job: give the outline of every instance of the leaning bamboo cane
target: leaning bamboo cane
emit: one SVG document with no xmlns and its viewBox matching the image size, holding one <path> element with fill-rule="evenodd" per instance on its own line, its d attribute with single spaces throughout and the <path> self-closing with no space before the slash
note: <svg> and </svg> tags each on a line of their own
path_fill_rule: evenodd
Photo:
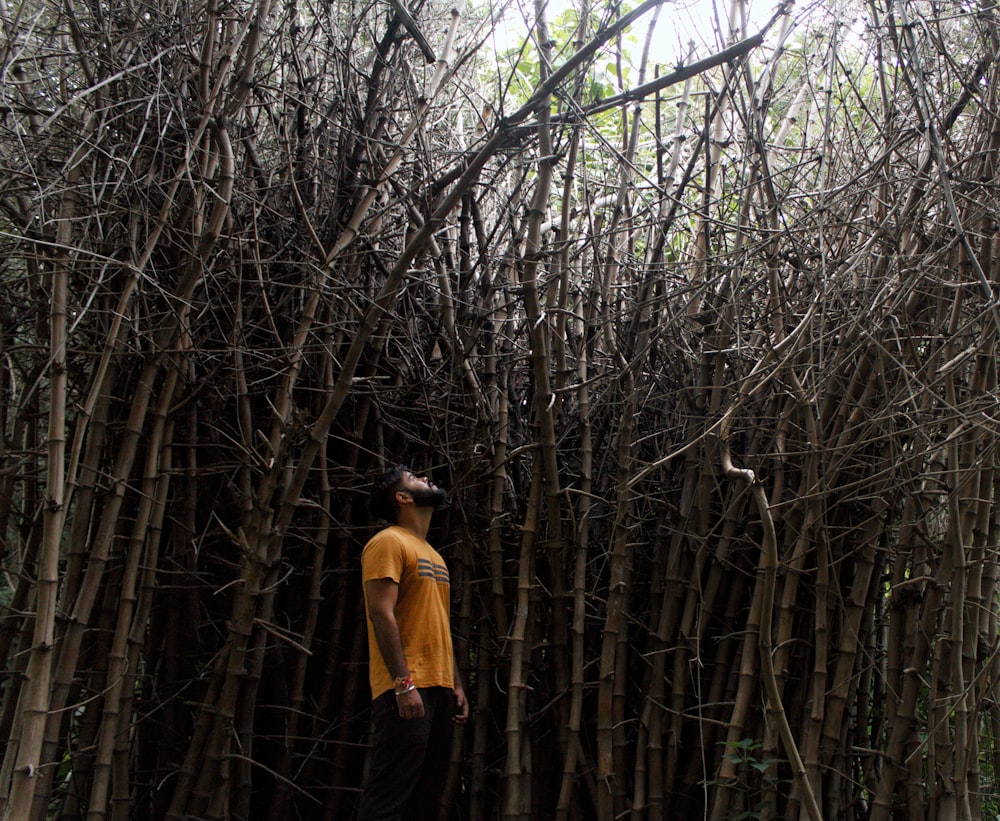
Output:
<svg viewBox="0 0 1000 821">
<path fill-rule="evenodd" d="M 722 439 L 720 452 L 724 470 L 731 479 L 743 481 L 749 486 L 762 520 L 764 534 L 762 546 L 763 593 L 761 615 L 760 654 L 764 689 L 767 695 L 769 709 L 778 724 L 783 747 L 791 765 L 796 783 L 801 791 L 808 817 L 813 821 L 822 821 L 822 815 L 818 806 L 781 703 L 772 659 L 771 632 L 772 625 L 771 612 L 773 605 L 775 578 L 778 566 L 774 524 L 763 488 L 751 470 L 735 468 L 729 455 L 726 442 Z"/>
<path fill-rule="evenodd" d="M 116 730 L 112 766 L 111 821 L 127 821 L 132 810 L 132 780 L 129 769 L 132 747 L 133 731 L 138 719 L 134 711 L 137 691 L 140 687 L 144 640 L 148 633 L 153 600 L 153 579 L 156 575 L 157 559 L 160 553 L 173 453 L 174 419 L 168 418 L 157 466 L 159 470 L 154 486 L 154 504 L 148 527 L 144 557 L 146 561 L 139 583 L 139 589 L 127 643 L 128 649 L 125 662 L 126 678 L 119 709 L 119 722 Z"/>
<path fill-rule="evenodd" d="M 8 744 L 0 771 L 0 804 L 4 821 L 20 821 L 29 817 L 38 776 L 47 762 L 42 759 L 45 730 L 49 715 L 49 691 L 53 678 L 56 608 L 59 592 L 59 562 L 64 523 L 67 513 L 66 485 L 67 335 L 68 290 L 70 273 L 69 249 L 77 203 L 75 187 L 80 178 L 84 147 L 82 143 L 71 155 L 66 165 L 66 189 L 62 200 L 57 229 L 57 254 L 52 265 L 49 343 L 50 403 L 46 458 L 47 474 L 43 537 L 39 552 L 35 613 L 31 651 L 26 672 L 26 680 L 19 694 L 17 713 L 20 725 Z M 94 122 L 90 119 L 84 131 L 90 133 Z"/>
<path fill-rule="evenodd" d="M 112 766 L 115 749 L 120 742 L 118 734 L 124 718 L 127 727 L 127 716 L 123 716 L 122 707 L 126 689 L 128 640 L 135 629 L 134 622 L 142 564 L 156 566 L 155 554 L 146 555 L 149 542 L 149 526 L 155 512 L 154 504 L 165 490 L 161 485 L 169 480 L 169 472 L 161 474 L 161 457 L 165 434 L 171 429 L 167 421 L 168 410 L 173 401 L 178 378 L 178 368 L 169 368 L 166 384 L 159 400 L 143 473 L 143 494 L 126 557 L 126 566 L 121 585 L 121 606 L 118 611 L 104 690 L 104 705 L 86 821 L 100 821 L 108 816 L 107 805 L 113 789 Z"/>
</svg>

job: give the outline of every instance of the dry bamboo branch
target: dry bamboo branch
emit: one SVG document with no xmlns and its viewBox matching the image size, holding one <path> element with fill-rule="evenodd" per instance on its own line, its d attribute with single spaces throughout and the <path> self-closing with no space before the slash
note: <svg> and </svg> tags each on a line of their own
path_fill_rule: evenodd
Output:
<svg viewBox="0 0 1000 821">
<path fill-rule="evenodd" d="M 744 482 L 750 489 L 761 518 L 763 532 L 762 549 L 763 593 L 761 609 L 760 650 L 763 686 L 766 693 L 770 712 L 777 722 L 782 745 L 791 765 L 794 779 L 801 793 L 809 818 L 813 821 L 822 821 L 822 815 L 800 756 L 781 701 L 773 664 L 771 637 L 773 627 L 772 618 L 775 582 L 778 565 L 776 533 L 766 495 L 754 472 L 748 469 L 738 469 L 733 465 L 725 439 L 720 436 L 720 455 L 724 472 L 731 480 Z"/>
</svg>

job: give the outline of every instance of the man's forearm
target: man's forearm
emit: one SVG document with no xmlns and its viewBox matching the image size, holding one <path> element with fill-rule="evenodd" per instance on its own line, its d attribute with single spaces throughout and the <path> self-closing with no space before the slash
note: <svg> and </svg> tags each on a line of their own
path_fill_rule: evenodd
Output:
<svg viewBox="0 0 1000 821">
<path fill-rule="evenodd" d="M 394 679 L 409 675 L 409 670 L 404 651 L 398 626 L 394 618 L 388 618 L 384 616 L 376 616 L 371 618 L 377 645 L 384 662 L 390 674 Z"/>
</svg>

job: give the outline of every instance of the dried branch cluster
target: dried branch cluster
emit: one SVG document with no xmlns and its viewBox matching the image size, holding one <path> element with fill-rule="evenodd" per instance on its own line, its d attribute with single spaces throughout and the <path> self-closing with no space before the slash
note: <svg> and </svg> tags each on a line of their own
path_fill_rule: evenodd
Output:
<svg viewBox="0 0 1000 821">
<path fill-rule="evenodd" d="M 642 94 L 595 101 L 591 81 L 633 16 L 579 29 L 563 50 L 539 3 L 518 71 L 535 77 L 531 95 L 516 100 L 501 61 L 486 73 L 485 29 L 432 6 L 240 2 L 161 4 L 0 4 L 0 396 L 0 527 L 6 576 L 0 632 L 3 819 L 349 818 L 362 777 L 368 696 L 358 554 L 370 531 L 365 490 L 387 460 L 408 461 L 454 492 L 432 535 L 452 564 L 456 635 L 474 711 L 449 773 L 449 806 L 460 818 L 694 818 L 979 819 L 998 812 L 997 448 L 997 155 L 1000 143 L 997 13 L 988 3 L 870 2 L 855 20 L 777 18 L 763 37 L 736 37 L 725 56 L 639 75 Z"/>
</svg>

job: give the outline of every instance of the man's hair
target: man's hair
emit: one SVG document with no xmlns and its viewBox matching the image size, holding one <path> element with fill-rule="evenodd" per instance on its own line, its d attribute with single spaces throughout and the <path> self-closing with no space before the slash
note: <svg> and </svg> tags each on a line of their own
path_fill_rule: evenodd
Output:
<svg viewBox="0 0 1000 821">
<path fill-rule="evenodd" d="M 370 496 L 369 504 L 371 512 L 374 516 L 395 524 L 398 518 L 399 510 L 396 494 L 404 474 L 408 469 L 407 465 L 397 464 L 389 468 L 374 484 Z"/>
</svg>

